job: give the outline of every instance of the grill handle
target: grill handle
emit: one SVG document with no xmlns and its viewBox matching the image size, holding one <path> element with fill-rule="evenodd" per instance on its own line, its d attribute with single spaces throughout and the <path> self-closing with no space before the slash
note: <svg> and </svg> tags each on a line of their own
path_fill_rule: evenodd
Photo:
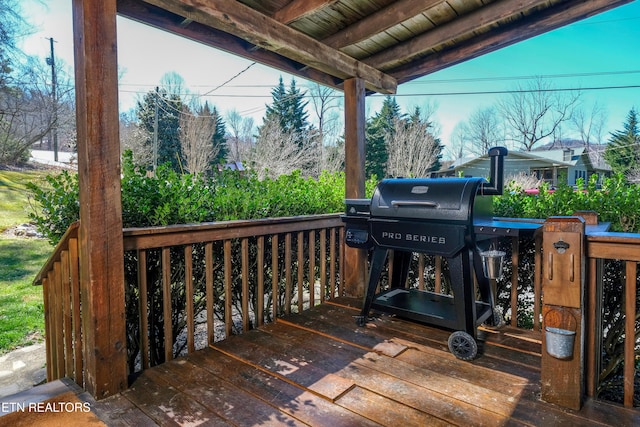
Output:
<svg viewBox="0 0 640 427">
<path fill-rule="evenodd" d="M 406 206 L 416 206 L 434 208 L 438 208 L 439 206 L 438 202 L 429 201 L 407 200 L 408 201 L 402 200 L 394 200 L 390 202 L 393 207 Z"/>
</svg>

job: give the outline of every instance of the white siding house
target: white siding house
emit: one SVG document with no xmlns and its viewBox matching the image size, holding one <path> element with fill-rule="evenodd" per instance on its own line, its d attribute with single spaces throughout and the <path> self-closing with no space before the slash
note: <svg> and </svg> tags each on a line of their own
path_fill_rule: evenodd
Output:
<svg viewBox="0 0 640 427">
<path fill-rule="evenodd" d="M 594 150 L 589 151 L 585 146 L 579 147 L 549 150 L 522 152 L 524 151 L 510 151 L 505 160 L 504 169 L 505 183 L 511 177 L 520 174 L 534 175 L 539 179 L 548 183 L 552 186 L 558 185 L 561 180 L 569 185 L 574 186 L 579 178 L 588 179 L 595 173 L 601 178 L 611 174 L 611 169 Z M 437 176 L 457 176 L 470 177 L 474 176 L 489 177 L 489 162 L 488 155 L 480 157 L 463 159 L 457 161 L 447 168 L 437 172 Z"/>
</svg>

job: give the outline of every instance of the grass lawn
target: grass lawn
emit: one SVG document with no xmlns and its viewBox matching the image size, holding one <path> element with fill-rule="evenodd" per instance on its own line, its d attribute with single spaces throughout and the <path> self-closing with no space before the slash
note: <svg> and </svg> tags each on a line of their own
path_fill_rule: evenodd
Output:
<svg viewBox="0 0 640 427">
<path fill-rule="evenodd" d="M 32 281 L 51 253 L 54 248 L 44 239 L 12 239 L 0 238 L 0 354 L 4 353 L 18 347 L 42 341 L 44 332 L 44 315 L 42 291 L 41 286 L 32 286 Z"/>
<path fill-rule="evenodd" d="M 32 285 L 33 279 L 54 249 L 46 240 L 34 239 L 20 239 L 0 237 L 0 354 L 21 346 L 43 340 L 44 322 L 42 287 Z M 0 170 L 0 233 L 9 227 L 28 222 L 28 192 L 25 186 L 27 182 L 41 182 L 48 172 L 39 170 L 22 172 Z"/>
<path fill-rule="evenodd" d="M 31 182 L 37 183 L 43 181 L 48 172 L 39 170 L 21 172 L 0 170 L 0 211 L 2 214 L 0 217 L 0 232 L 12 226 L 18 225 L 29 220 L 28 215 L 29 208 L 28 193 L 26 189 L 26 183 Z"/>
</svg>

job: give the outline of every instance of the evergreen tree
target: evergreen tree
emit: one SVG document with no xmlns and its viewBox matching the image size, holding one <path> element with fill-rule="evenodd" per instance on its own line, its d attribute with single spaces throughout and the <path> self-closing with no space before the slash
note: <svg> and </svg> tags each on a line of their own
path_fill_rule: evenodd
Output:
<svg viewBox="0 0 640 427">
<path fill-rule="evenodd" d="M 157 114 L 157 165 L 168 163 L 175 171 L 181 171 L 181 164 L 183 160 L 179 135 L 180 116 L 183 106 L 183 104 L 179 94 L 169 94 L 165 88 L 156 88 L 156 90 L 150 91 L 144 96 L 143 100 L 137 102 L 136 113 L 141 126 L 149 135 L 145 144 L 153 151 L 154 143 L 154 133 Z"/>
<path fill-rule="evenodd" d="M 441 159 L 442 160 L 443 151 L 445 147 L 442 143 L 440 138 L 436 136 L 435 124 L 431 121 L 431 117 L 429 116 L 425 119 L 422 117 L 423 113 L 420 107 L 416 106 L 413 112 L 410 116 L 408 120 L 409 124 L 417 124 L 421 123 L 426 120 L 425 127 L 428 131 L 429 134 L 434 140 L 437 145 L 437 155 L 433 165 L 429 170 L 433 172 L 442 169 Z"/>
<path fill-rule="evenodd" d="M 228 149 L 226 141 L 226 125 L 222 117 L 215 106 L 211 110 L 207 102 L 199 113 L 201 116 L 209 116 L 215 124 L 215 132 L 212 138 L 212 143 L 215 151 L 217 149 L 217 154 L 213 162 L 213 167 L 216 164 L 225 162 L 228 155 Z"/>
<path fill-rule="evenodd" d="M 385 140 L 389 135 L 393 133 L 396 121 L 402 118 L 399 107 L 395 99 L 390 96 L 386 96 L 380 112 L 366 122 L 366 130 L 365 175 L 368 178 L 374 175 L 379 179 L 386 177 L 386 173 L 388 158 L 388 154 Z"/>
<path fill-rule="evenodd" d="M 614 172 L 626 175 L 635 170 L 640 169 L 640 132 L 637 112 L 634 107 L 628 114 L 626 122 L 624 124 L 624 130 L 613 132 L 609 141 L 604 155 L 605 159 L 612 168 Z"/>
<path fill-rule="evenodd" d="M 305 134 L 309 129 L 308 116 L 306 110 L 307 103 L 304 99 L 305 93 L 302 93 L 296 86 L 295 79 L 292 79 L 289 89 L 285 88 L 282 77 L 280 77 L 278 86 L 271 91 L 273 101 L 271 105 L 267 105 L 264 123 L 277 123 L 283 133 L 295 135 L 295 139 L 301 148 L 308 139 Z M 259 131 L 260 136 L 262 127 Z"/>
</svg>

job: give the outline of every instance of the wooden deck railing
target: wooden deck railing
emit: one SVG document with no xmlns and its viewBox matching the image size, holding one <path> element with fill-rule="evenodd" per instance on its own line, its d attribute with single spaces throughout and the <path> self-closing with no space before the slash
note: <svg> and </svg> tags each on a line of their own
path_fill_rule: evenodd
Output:
<svg viewBox="0 0 640 427">
<path fill-rule="evenodd" d="M 66 377 L 73 379 L 78 385 L 83 385 L 84 375 L 82 357 L 82 324 L 80 315 L 81 299 L 78 248 L 78 236 L 79 222 L 74 222 L 62 238 L 51 256 L 35 278 L 34 283 L 43 285 L 47 380 L 51 381 L 59 378 Z"/>
<path fill-rule="evenodd" d="M 139 313 L 139 325 L 129 325 L 129 333 L 137 334 L 128 342 L 139 345 L 139 362 L 130 350 L 130 370 L 138 370 L 171 359 L 180 353 L 188 353 L 232 334 L 234 330 L 245 331 L 279 315 L 298 311 L 343 293 L 343 224 L 338 215 L 313 216 L 249 221 L 239 221 L 124 230 L 124 245 L 130 268 L 136 273 L 135 277 L 124 275 L 128 286 L 128 311 L 135 305 Z M 196 342 L 196 326 L 206 338 Z"/>
<path fill-rule="evenodd" d="M 596 233 L 586 237 L 586 254 L 588 261 L 588 276 L 586 310 L 587 315 L 586 360 L 586 387 L 587 395 L 597 397 L 613 388 L 613 393 L 618 394 L 620 388 L 624 393 L 624 406 L 634 407 L 634 395 L 639 391 L 634 386 L 636 379 L 636 365 L 640 360 L 640 311 L 637 305 L 638 295 L 638 262 L 640 262 L 640 234 L 618 233 Z M 635 397 L 636 407 L 639 399 Z"/>
<path fill-rule="evenodd" d="M 342 294 L 344 247 L 343 225 L 338 215 L 315 216 L 129 229 L 124 230 L 126 301 L 127 317 L 136 321 L 127 325 L 130 373 L 193 351 L 211 342 L 275 319 L 280 315 L 295 312 Z M 624 405 L 633 406 L 635 369 L 639 315 L 636 303 L 637 264 L 640 260 L 640 234 L 598 233 L 587 236 L 586 251 L 588 271 L 586 318 L 586 391 L 589 396 L 598 397 L 608 374 L 623 365 Z M 83 383 L 81 300 L 82 292 L 79 276 L 78 247 L 78 225 L 74 224 L 65 235 L 34 282 L 43 285 L 45 310 L 48 380 L 69 376 L 79 384 Z M 510 240 L 510 264 L 521 267 L 508 269 L 502 285 L 506 289 L 512 326 L 516 326 L 519 309 L 532 313 L 534 329 L 540 330 L 541 235 L 533 241 Z M 416 258 L 417 287 L 444 292 L 441 260 L 420 256 Z M 615 325 L 603 322 L 603 298 L 613 292 L 619 292 L 620 308 L 612 313 L 604 313 Z M 621 284 L 609 276 L 620 270 L 611 260 L 624 263 Z M 532 306 L 523 307 L 518 302 L 526 291 Z M 623 357 L 610 352 L 610 348 L 624 346 Z M 434 283 L 424 283 L 427 276 L 433 277 Z M 517 283 L 532 281 L 524 288 Z M 522 264 L 523 256 L 532 257 Z"/>
</svg>

